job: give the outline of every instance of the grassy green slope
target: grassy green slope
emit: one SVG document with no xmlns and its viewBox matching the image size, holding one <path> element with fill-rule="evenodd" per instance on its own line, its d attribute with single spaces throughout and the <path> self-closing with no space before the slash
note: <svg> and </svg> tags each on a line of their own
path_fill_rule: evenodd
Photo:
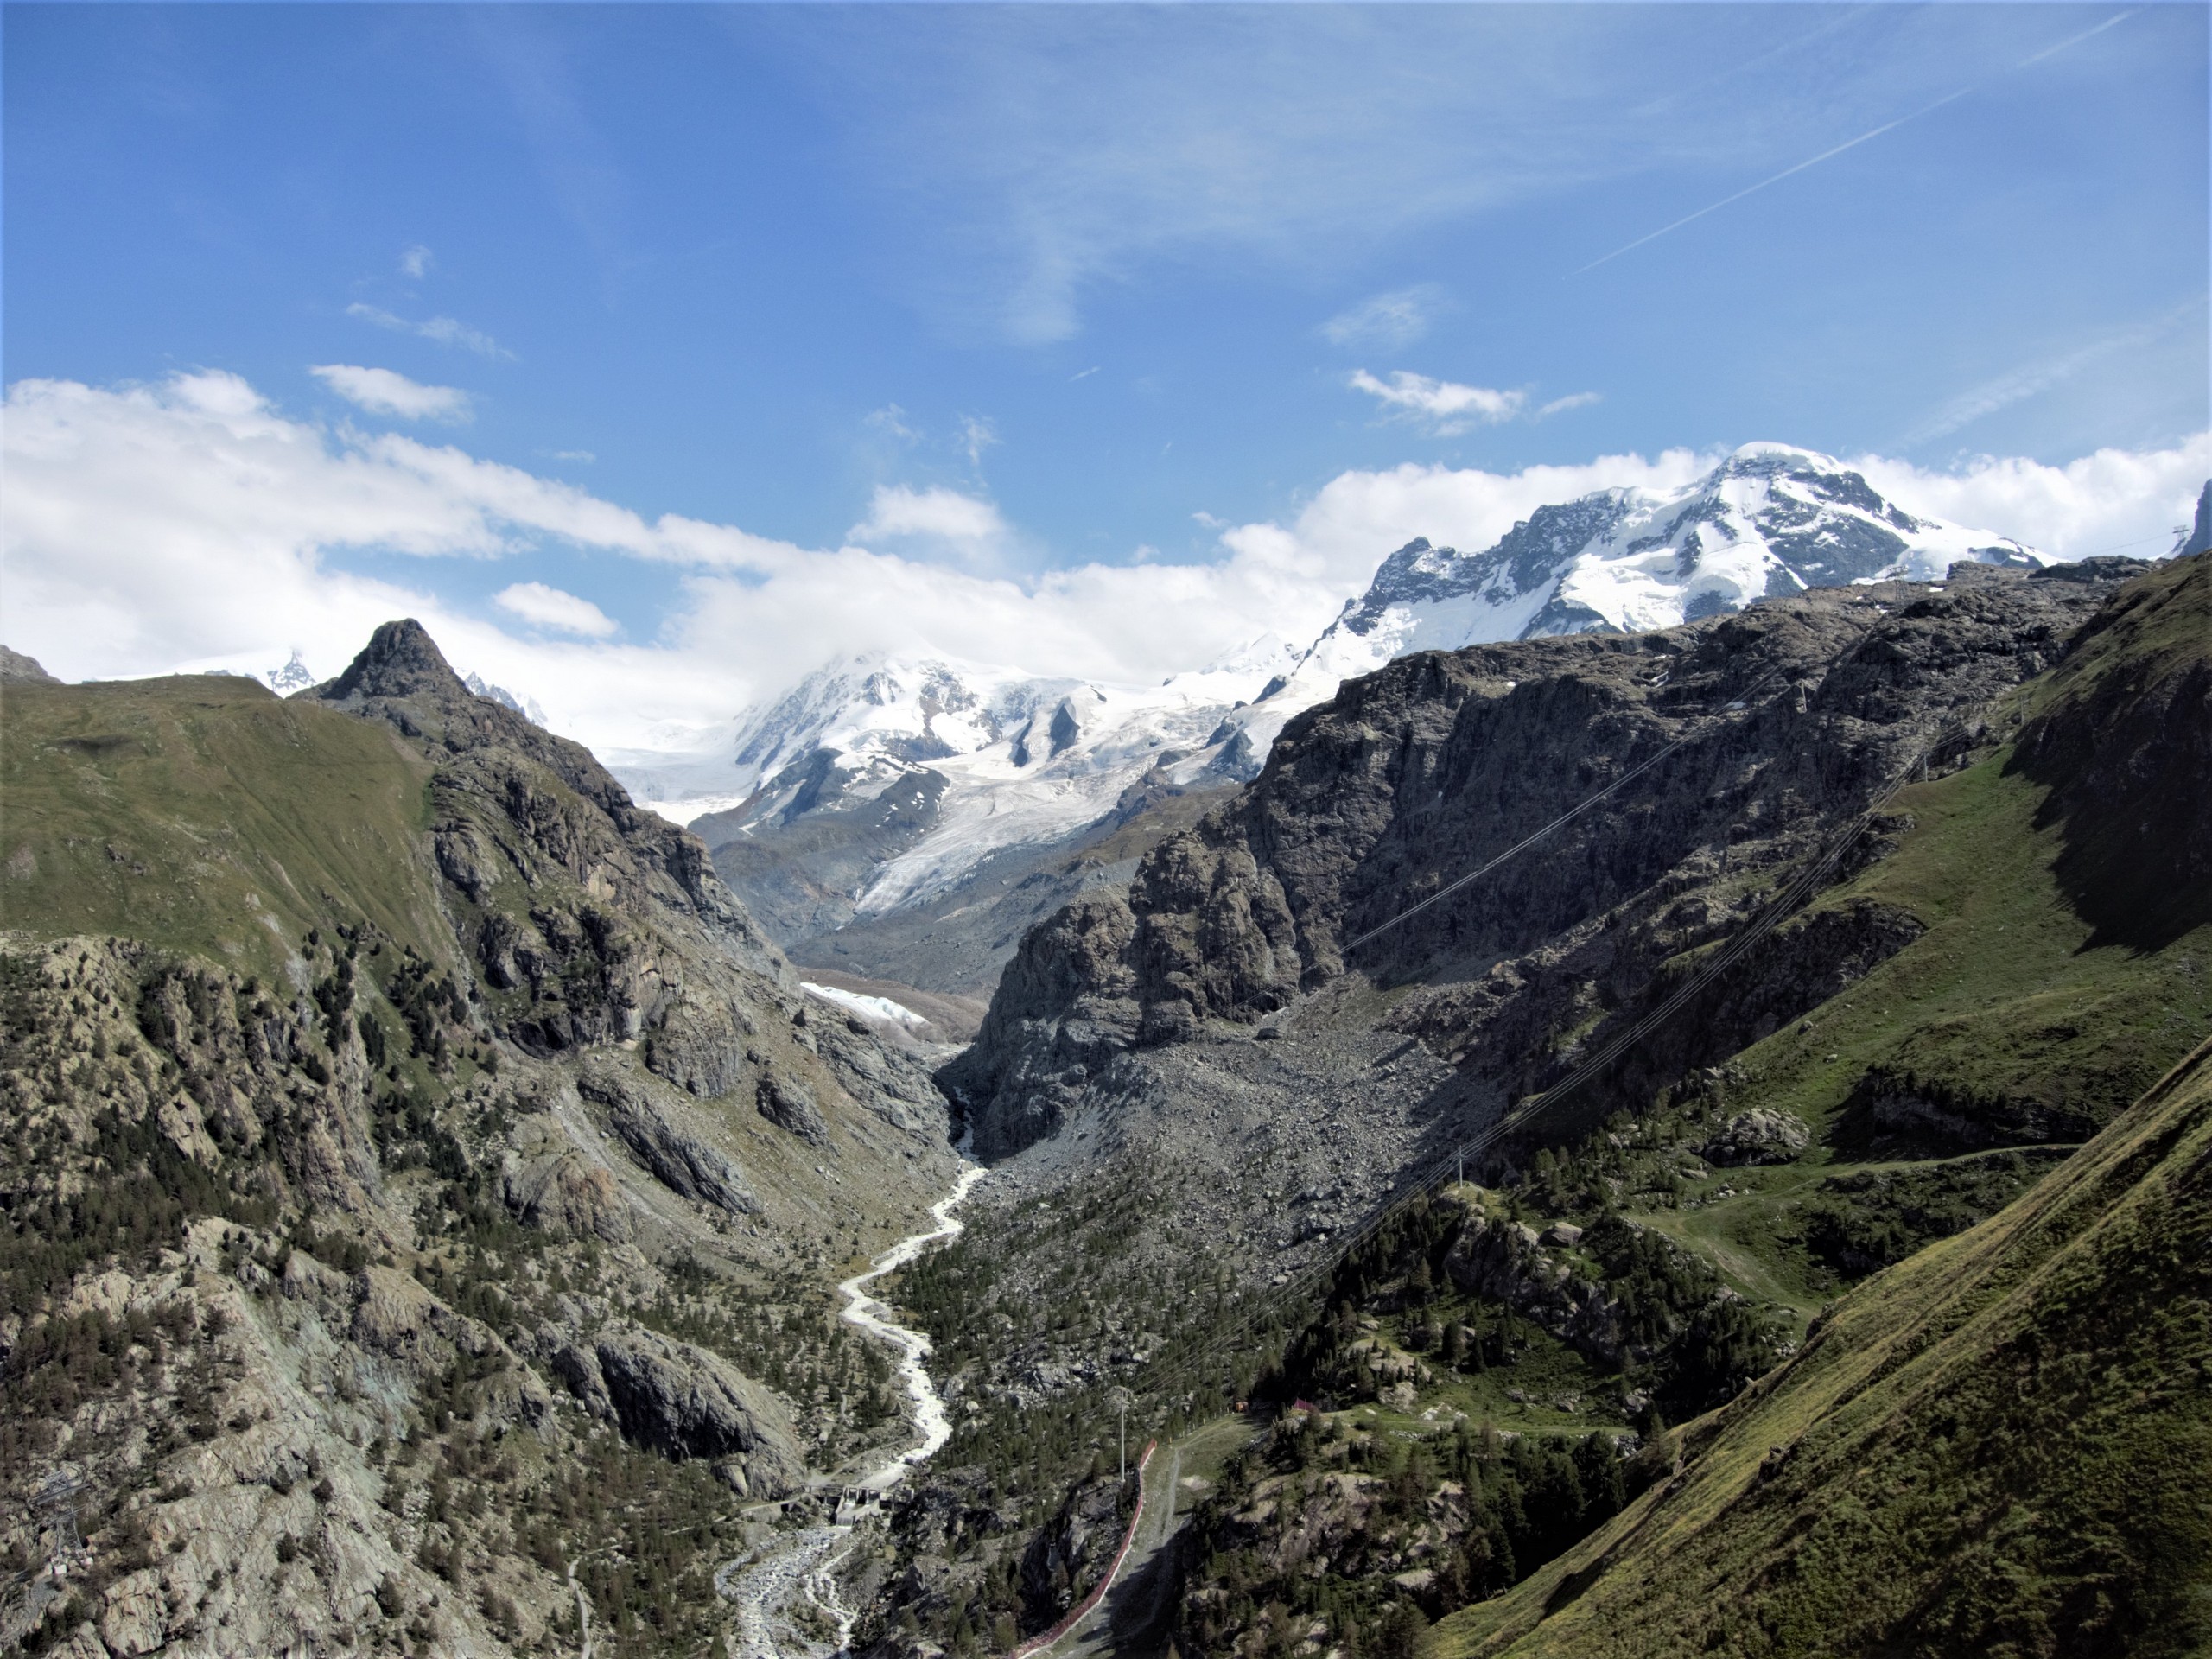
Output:
<svg viewBox="0 0 2212 1659">
<path fill-rule="evenodd" d="M 0 726 L 0 925 L 45 935 L 118 933 L 280 979 L 289 946 L 313 926 L 365 919 L 435 960 L 451 951 L 422 836 L 429 805 L 427 762 L 406 752 L 387 727 L 275 696 L 245 678 L 207 676 L 79 686 L 10 687 Z"/>
<path fill-rule="evenodd" d="M 1814 1126 L 1817 1142 L 1802 1159 L 1779 1166 L 1726 1171 L 1686 1193 L 1686 1207 L 1625 1208 L 1704 1254 L 1741 1293 L 1811 1314 L 1834 1289 L 1798 1244 L 1807 1211 L 1829 1177 L 1910 1167 L 1864 1144 L 1863 1081 L 1873 1071 L 1986 1109 L 1989 1116 L 2031 1127 L 2021 1141 L 2079 1142 L 2136 1095 L 2212 1026 L 2212 925 L 2196 925 L 2153 951 L 2104 943 L 2069 900 L 2056 872 L 2060 832 L 2037 823 L 2048 791 L 2008 768 L 2005 748 L 1960 774 L 1908 789 L 1900 802 L 1916 822 L 1896 853 L 1826 897 L 1824 907 L 1867 898 L 1910 909 L 1929 931 L 1839 998 L 1733 1058 L 1722 1109 L 1783 1108 Z M 1935 1144 L 1913 1150 L 1941 1156 L 1963 1148 Z"/>
<path fill-rule="evenodd" d="M 1733 1402 L 1681 1431 L 1682 1472 L 1503 1599 L 1466 1609 L 1439 1629 L 1443 1655 L 2196 1653 L 2212 1633 L 2212 1044 L 2207 1044 L 2032 1192 L 1994 1218 L 1868 1281 L 1839 1304 L 1801 1355 Z"/>
<path fill-rule="evenodd" d="M 2160 702 L 2161 689 L 2203 672 L 2212 652 L 2212 559 L 2170 563 L 2132 583 L 2063 666 L 2022 688 L 1989 722 L 2006 740 L 1965 771 L 1905 788 L 1893 805 L 1912 821 L 1894 852 L 1821 897 L 1815 912 L 1868 900 L 1911 912 L 1928 931 L 1841 995 L 1732 1058 L 1720 1109 L 1783 1108 L 1814 1127 L 1816 1142 L 1803 1158 L 1782 1166 L 1726 1172 L 1686 1193 L 1686 1206 L 1625 1207 L 1706 1255 L 1741 1293 L 1811 1315 L 1834 1287 L 1801 1246 L 1808 1205 L 1821 1203 L 1827 1178 L 1909 1169 L 1897 1160 L 1970 1152 L 1967 1144 L 1873 1145 L 1867 1103 L 1884 1078 L 1951 1103 L 1997 1130 L 1997 1143 L 2077 1143 L 2109 1120 L 2212 1028 L 2212 908 L 2197 886 L 2134 884 L 2094 862 L 2117 857 L 2108 830 L 2086 836 L 2079 810 L 2069 820 L 2049 764 L 2029 764 L 2020 751 L 2044 728 L 2102 707 L 2112 727 Z M 2155 845 L 2120 849 L 2142 865 L 2170 864 L 2190 825 L 2151 823 Z"/>
</svg>

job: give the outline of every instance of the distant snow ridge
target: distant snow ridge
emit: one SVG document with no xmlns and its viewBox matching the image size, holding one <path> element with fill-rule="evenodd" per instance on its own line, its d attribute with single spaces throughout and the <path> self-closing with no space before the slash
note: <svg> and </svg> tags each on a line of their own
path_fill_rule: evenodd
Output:
<svg viewBox="0 0 2212 1659">
<path fill-rule="evenodd" d="M 295 648 L 286 665 L 268 671 L 263 677 L 270 688 L 280 695 L 286 696 L 315 684 L 315 677 L 305 664 L 302 652 Z"/>
<path fill-rule="evenodd" d="M 873 654 L 836 660 L 721 731 L 712 750 L 610 756 L 614 771 L 642 798 L 679 821 L 734 812 L 715 833 L 787 847 L 801 825 L 846 827 L 844 847 L 877 849 L 840 867 L 837 884 L 860 913 L 883 912 L 943 892 L 998 849 L 1054 842 L 1099 822 L 1147 778 L 1172 785 L 1249 780 L 1291 716 L 1332 696 L 1340 683 L 1410 652 L 1544 635 L 1649 630 L 1739 608 L 1763 596 L 1897 577 L 1939 579 L 1955 561 L 2032 564 L 2042 557 L 2015 541 L 1906 512 L 1836 460 L 1784 445 L 1746 445 L 1694 484 L 1670 493 L 1616 489 L 1541 508 L 1486 550 L 1469 555 L 1418 537 L 1383 560 L 1369 586 L 1303 651 L 1267 635 L 1218 662 L 1147 687 L 1057 677 L 935 657 Z"/>
<path fill-rule="evenodd" d="M 1878 495 L 1860 474 L 1825 455 L 1773 443 L 1747 444 L 1701 479 L 1673 493 L 1613 489 L 1538 510 L 1484 553 L 1465 554 L 1417 538 L 1386 558 L 1366 593 L 1351 602 L 1279 686 L 1270 686 L 1242 724 L 1262 753 L 1293 714 L 1329 698 L 1341 683 L 1411 652 L 1567 633 L 1643 632 L 1742 608 L 1757 599 L 1817 588 L 1892 579 L 1939 580 L 1954 562 L 2041 564 L 2043 557 L 2015 541 L 1910 513 Z"/>
<path fill-rule="evenodd" d="M 677 810 L 741 810 L 745 835 L 809 817 L 863 815 L 878 823 L 901 813 L 923 831 L 877 866 L 855 898 L 861 912 L 878 912 L 944 888 L 990 851 L 1059 839 L 1104 817 L 1132 784 L 1152 772 L 1184 785 L 1202 777 L 1236 733 L 1221 731 L 1224 718 L 1274 671 L 1290 668 L 1296 654 L 1279 639 L 1262 639 L 1226 661 L 1146 687 L 1039 676 L 941 658 L 909 659 L 876 653 L 840 660 L 812 675 L 777 702 L 740 722 L 717 795 L 683 803 Z"/>
<path fill-rule="evenodd" d="M 534 699 L 524 701 L 505 688 L 486 682 L 480 674 L 471 672 L 463 676 L 463 683 L 477 696 L 498 702 L 541 727 L 545 726 L 546 717 L 543 710 Z"/>
<path fill-rule="evenodd" d="M 801 989 L 853 1012 L 880 1020 L 893 1021 L 909 1027 L 918 1027 L 930 1024 L 926 1017 L 890 998 L 856 993 L 836 987 L 802 980 Z"/>
</svg>

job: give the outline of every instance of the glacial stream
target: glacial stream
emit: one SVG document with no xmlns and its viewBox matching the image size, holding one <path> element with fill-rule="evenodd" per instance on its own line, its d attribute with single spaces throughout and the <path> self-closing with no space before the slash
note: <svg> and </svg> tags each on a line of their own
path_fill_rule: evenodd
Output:
<svg viewBox="0 0 2212 1659">
<path fill-rule="evenodd" d="M 757 1560 L 743 1555 L 723 1565 L 715 1575 L 715 1591 L 736 1607 L 737 1624 L 733 1648 L 739 1659 L 797 1659 L 847 1649 L 858 1611 L 846 1605 L 835 1577 L 853 1538 L 854 1527 L 832 1521 L 777 1537 Z M 922 1440 L 842 1485 L 881 1496 L 941 1449 L 951 1434 L 945 1405 L 923 1363 L 931 1347 L 926 1336 L 895 1322 L 889 1306 L 869 1293 L 868 1286 L 912 1262 L 930 1247 L 957 1235 L 963 1226 L 954 1213 L 986 1172 L 977 1165 L 964 1168 L 950 1194 L 931 1208 L 933 1228 L 907 1236 L 879 1257 L 867 1271 L 842 1281 L 840 1319 L 901 1351 L 897 1371 L 912 1406 L 912 1421 Z M 795 1617 L 808 1605 L 818 1610 L 836 1628 L 835 1643 L 826 1645 L 801 1633 Z"/>
</svg>

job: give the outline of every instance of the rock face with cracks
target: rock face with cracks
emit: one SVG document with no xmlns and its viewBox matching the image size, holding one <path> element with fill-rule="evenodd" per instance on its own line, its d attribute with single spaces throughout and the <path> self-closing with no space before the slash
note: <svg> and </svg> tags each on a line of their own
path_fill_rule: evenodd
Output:
<svg viewBox="0 0 2212 1659">
<path fill-rule="evenodd" d="M 626 1436 L 676 1459 L 701 1459 L 729 1465 L 726 1477 L 741 1494 L 772 1498 L 792 1490 L 805 1474 L 804 1461 L 785 1414 L 767 1393 L 709 1351 L 623 1321 L 601 1331 L 588 1345 L 569 1345 L 560 1350 L 554 1364 L 565 1384 L 594 1414 L 620 1424 Z"/>
</svg>

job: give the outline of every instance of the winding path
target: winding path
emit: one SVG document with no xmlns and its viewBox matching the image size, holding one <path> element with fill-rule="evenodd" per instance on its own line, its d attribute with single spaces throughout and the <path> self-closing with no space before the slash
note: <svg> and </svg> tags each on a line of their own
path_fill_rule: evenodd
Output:
<svg viewBox="0 0 2212 1659">
<path fill-rule="evenodd" d="M 807 1659 L 826 1651 L 844 1654 L 858 1613 L 844 1603 L 835 1574 L 850 1545 L 854 1527 L 834 1522 L 809 1527 L 776 1540 L 766 1555 L 747 1566 L 744 1556 L 727 1562 L 714 1575 L 717 1593 L 735 1605 L 737 1618 L 733 1649 L 739 1659 Z M 948 1196 L 931 1207 L 932 1228 L 909 1236 L 878 1258 L 868 1270 L 840 1282 L 842 1319 L 902 1351 L 897 1370 L 910 1401 L 921 1441 L 867 1471 L 848 1487 L 880 1496 L 944 1446 L 952 1432 L 944 1403 L 923 1363 L 931 1350 L 928 1337 L 895 1322 L 889 1306 L 868 1293 L 868 1286 L 911 1262 L 930 1247 L 957 1236 L 963 1227 L 954 1213 L 986 1172 L 981 1166 L 968 1166 Z M 836 1625 L 836 1636 L 831 1649 L 798 1631 L 792 1619 L 801 1603 L 810 1604 Z"/>
</svg>

